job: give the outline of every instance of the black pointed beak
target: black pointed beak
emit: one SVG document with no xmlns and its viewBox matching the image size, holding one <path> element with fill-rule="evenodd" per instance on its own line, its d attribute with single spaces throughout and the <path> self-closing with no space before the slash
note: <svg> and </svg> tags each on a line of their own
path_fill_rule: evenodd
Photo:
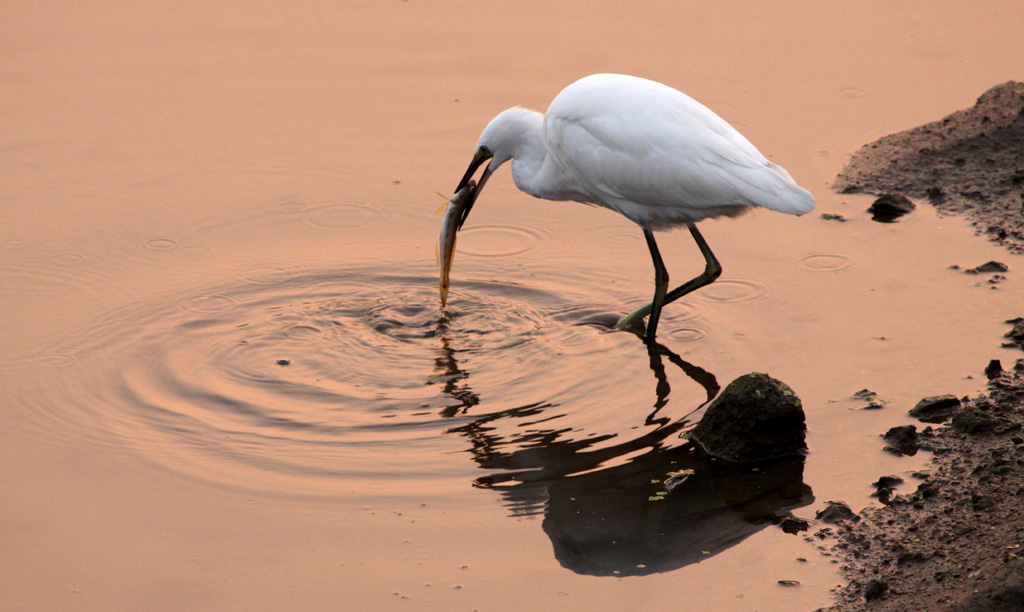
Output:
<svg viewBox="0 0 1024 612">
<path fill-rule="evenodd" d="M 460 230 L 467 217 L 480 192 L 491 174 L 491 170 L 486 167 L 480 177 L 479 181 L 474 186 L 472 179 L 478 168 L 493 157 L 489 150 L 484 147 L 480 147 L 475 154 L 472 161 L 463 177 L 459 183 L 455 191 L 456 194 L 464 188 L 468 186 L 473 190 L 469 200 L 463 209 L 463 213 L 458 225 Z"/>
<path fill-rule="evenodd" d="M 492 155 L 486 147 L 480 147 L 476 152 L 471 163 L 463 177 L 459 183 L 455 191 L 456 193 L 468 184 L 480 166 L 491 159 Z M 478 191 L 485 180 L 482 176 Z M 490 173 L 485 170 L 485 176 Z"/>
</svg>

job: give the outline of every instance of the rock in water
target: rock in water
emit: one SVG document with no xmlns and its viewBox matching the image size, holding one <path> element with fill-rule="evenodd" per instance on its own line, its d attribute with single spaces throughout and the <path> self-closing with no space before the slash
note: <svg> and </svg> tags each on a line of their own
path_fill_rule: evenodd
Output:
<svg viewBox="0 0 1024 612">
<path fill-rule="evenodd" d="M 799 455 L 806 449 L 805 436 L 805 417 L 800 400 L 786 384 L 762 373 L 753 373 L 736 378 L 710 405 L 691 436 L 708 454 L 735 463 L 751 463 Z"/>
<path fill-rule="evenodd" d="M 833 501 L 829 501 L 824 509 L 816 512 L 816 520 L 833 524 L 837 524 L 846 521 L 855 521 L 861 519 L 845 502 Z"/>
<path fill-rule="evenodd" d="M 881 222 L 890 222 L 894 221 L 898 218 L 911 212 L 916 208 L 915 204 L 905 196 L 899 193 L 886 193 L 880 197 L 870 206 L 868 210 L 873 216 L 873 220 Z"/>
<path fill-rule="evenodd" d="M 897 454 L 912 456 L 916 454 L 920 448 L 917 431 L 915 425 L 907 425 L 905 426 L 897 426 L 891 428 L 882 436 L 888 444 L 883 450 L 888 450 Z"/>
<path fill-rule="evenodd" d="M 922 399 L 907 413 L 923 422 L 930 423 L 941 423 L 947 420 L 960 411 L 961 407 L 961 400 L 954 395 L 950 394 L 935 396 L 930 396 Z"/>
<path fill-rule="evenodd" d="M 972 274 L 977 274 L 993 272 L 1006 272 L 1009 270 L 1008 266 L 1004 263 L 992 260 L 973 268 L 965 270 L 965 273 Z"/>
<path fill-rule="evenodd" d="M 1016 318 L 1005 321 L 1007 323 L 1013 325 L 1013 328 L 1005 334 L 1005 337 L 1010 339 L 1017 345 L 1024 350 L 1024 318 Z"/>
<path fill-rule="evenodd" d="M 984 373 L 989 380 L 993 380 L 1003 375 L 1003 369 L 1000 360 L 996 359 L 992 359 L 986 367 Z"/>
</svg>

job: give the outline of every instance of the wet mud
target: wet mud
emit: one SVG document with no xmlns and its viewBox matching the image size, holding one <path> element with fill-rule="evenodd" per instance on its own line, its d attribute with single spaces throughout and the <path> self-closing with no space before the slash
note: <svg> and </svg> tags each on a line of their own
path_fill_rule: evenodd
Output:
<svg viewBox="0 0 1024 612">
<path fill-rule="evenodd" d="M 806 537 L 826 555 L 838 558 L 849 584 L 837 590 L 837 602 L 829 612 L 947 610 L 987 612 L 1024 610 L 1024 358 L 1008 366 L 993 358 L 983 370 L 989 381 L 987 390 L 973 398 L 940 395 L 924 398 L 909 412 L 920 424 L 893 428 L 883 434 L 886 451 L 912 456 L 920 449 L 933 454 L 927 468 L 914 473 L 910 481 L 882 474 L 874 484 L 882 506 L 866 508 L 831 525 L 822 525 Z M 976 106 L 923 126 L 880 139 L 857 152 L 835 183 L 843 191 L 898 192 L 928 201 L 942 211 L 967 215 L 979 230 L 1016 253 L 1024 248 L 1024 85 L 1012 82 L 995 87 L 981 96 Z M 1012 319 L 1001 347 L 1022 347 L 1022 320 Z M 1001 339 L 992 338 L 994 351 Z"/>
<path fill-rule="evenodd" d="M 977 612 L 1024 610 L 1024 520 L 1024 486 L 1021 475 L 1024 468 L 1024 359 L 1018 359 L 1012 369 L 1000 372 L 990 381 L 988 393 L 967 399 L 945 424 L 926 426 L 914 436 L 919 447 L 934 454 L 929 466 L 907 482 L 885 475 L 875 483 L 884 506 L 866 509 L 833 525 L 822 525 L 806 538 L 827 554 L 843 559 L 843 571 L 850 582 L 837 593 L 838 604 L 828 609 L 833 612 L 872 610 L 899 612 L 942 609 Z"/>
<path fill-rule="evenodd" d="M 937 121 L 884 137 L 863 147 L 854 154 L 837 178 L 835 187 L 845 193 L 901 194 L 931 202 L 939 211 L 967 215 L 977 229 L 1016 253 L 1024 252 L 1024 145 L 1024 83 L 1010 81 L 992 88 L 980 96 L 973 107 L 953 113 Z"/>
</svg>

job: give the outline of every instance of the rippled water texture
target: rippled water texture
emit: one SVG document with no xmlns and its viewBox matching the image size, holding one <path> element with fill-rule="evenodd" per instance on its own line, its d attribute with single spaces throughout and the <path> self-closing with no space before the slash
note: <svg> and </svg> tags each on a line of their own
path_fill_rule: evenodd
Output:
<svg viewBox="0 0 1024 612">
<path fill-rule="evenodd" d="M 0 280 L 1 330 L 0 526 L 5 535 L 0 587 L 6 609 L 47 610 L 562 610 L 684 609 L 791 612 L 824 606 L 839 577 L 831 558 L 776 524 L 790 513 L 810 520 L 828 499 L 873 505 L 869 483 L 886 473 L 912 479 L 928 458 L 885 454 L 878 433 L 909 422 L 904 412 L 924 395 L 975 393 L 989 359 L 1017 356 L 999 347 L 1005 319 L 1021 315 L 1020 262 L 924 204 L 898 224 L 876 224 L 864 213 L 870 198 L 835 194 L 827 187 L 851 151 L 876 138 L 965 108 L 989 86 L 1021 76 L 1020 3 L 934 8 L 930 3 L 609 5 L 596 12 L 565 3 L 409 3 L 363 4 L 10 4 L 0 34 Z M 721 279 L 665 309 L 656 346 L 610 328 L 618 317 L 651 300 L 653 271 L 640 229 L 605 209 L 535 200 L 516 191 L 507 168 L 494 173 L 459 236 L 447 309 L 440 310 L 435 250 L 446 197 L 468 165 L 479 132 L 497 112 L 516 104 L 543 109 L 562 86 L 602 70 L 639 74 L 679 87 L 721 114 L 818 197 L 818 210 L 799 219 L 764 211 L 700 227 L 725 269 Z M 686 438 L 704 408 L 729 381 L 754 371 L 770 373 L 795 389 L 808 415 L 807 459 L 754 470 L 729 468 L 702 455 Z M 701 273 L 704 263 L 686 231 L 657 238 L 674 284 Z M 1011 268 L 999 285 L 960 271 L 995 258 Z M 850 395 L 867 387 L 887 402 L 869 411 Z"/>
<path fill-rule="evenodd" d="M 562 460 L 579 465 L 554 468 L 565 473 L 594 468 L 615 458 L 615 452 L 583 461 L 582 456 L 649 434 L 669 423 L 678 431 L 682 409 L 657 411 L 657 377 L 622 361 L 623 351 L 637 339 L 625 334 L 612 334 L 599 320 L 615 321 L 615 314 L 586 311 L 548 290 L 482 281 L 460 282 L 458 296 L 445 311 L 438 310 L 436 279 L 428 268 L 419 274 L 385 274 L 372 267 L 326 272 L 241 268 L 238 282 L 121 312 L 93 335 L 104 338 L 104 351 L 118 358 L 115 367 L 90 369 L 87 378 L 68 385 L 66 402 L 47 402 L 46 426 L 101 437 L 117 432 L 122 443 L 191 477 L 252 491 L 342 497 L 385 478 L 411 487 L 464 485 L 465 465 L 486 446 L 488 461 L 538 445 L 572 448 Z M 39 362 L 56 368 L 66 358 L 48 353 Z M 591 364 L 584 372 L 577 370 L 581 358 Z"/>
</svg>

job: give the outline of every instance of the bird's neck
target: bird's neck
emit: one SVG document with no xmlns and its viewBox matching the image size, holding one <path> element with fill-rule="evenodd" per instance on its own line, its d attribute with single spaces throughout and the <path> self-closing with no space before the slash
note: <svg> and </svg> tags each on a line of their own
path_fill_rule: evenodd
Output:
<svg viewBox="0 0 1024 612">
<path fill-rule="evenodd" d="M 481 137 L 478 146 L 487 146 L 493 153 L 494 157 L 489 167 L 492 171 L 510 159 L 513 179 L 519 189 L 535 197 L 552 200 L 579 199 L 573 189 L 565 172 L 558 167 L 557 156 L 549 151 L 545 134 L 545 117 L 542 113 L 515 106 L 498 115 L 487 127 Z"/>
<path fill-rule="evenodd" d="M 513 179 L 517 187 L 524 192 L 535 197 L 549 199 L 557 199 L 558 186 L 552 182 L 551 171 L 552 160 L 547 149 L 544 136 L 544 114 L 524 109 L 516 109 L 517 112 L 507 113 L 507 119 L 510 124 L 507 133 L 512 141 L 508 144 L 512 159 L 511 168 Z"/>
</svg>

